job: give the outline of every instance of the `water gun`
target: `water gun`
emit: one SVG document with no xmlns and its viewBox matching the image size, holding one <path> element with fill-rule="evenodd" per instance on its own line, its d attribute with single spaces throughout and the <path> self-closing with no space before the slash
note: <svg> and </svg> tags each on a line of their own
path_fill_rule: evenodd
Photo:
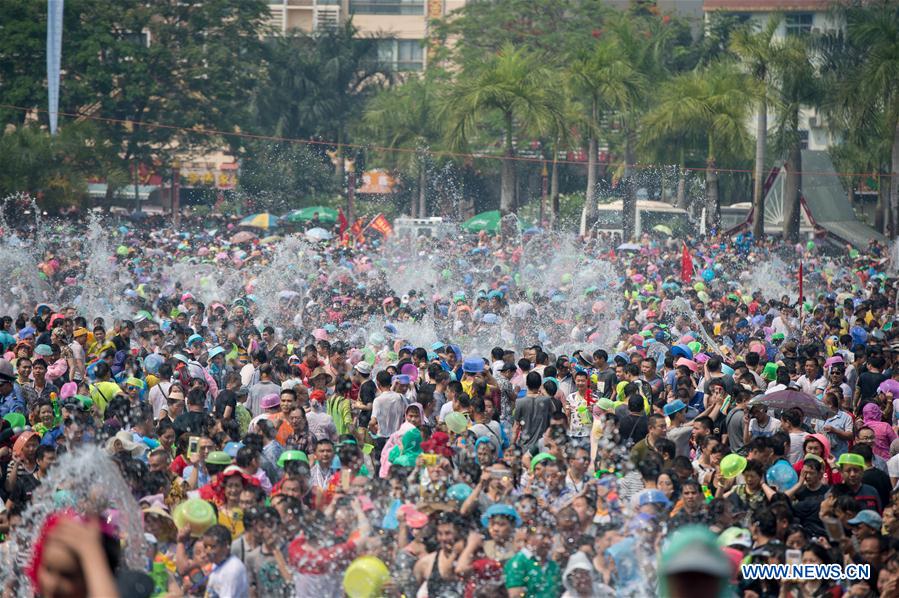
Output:
<svg viewBox="0 0 899 598">
<path fill-rule="evenodd" d="M 54 425 L 58 425 L 62 422 L 61 411 L 58 402 L 57 392 L 50 392 L 50 399 L 52 407 L 54 414 Z"/>
<path fill-rule="evenodd" d="M 707 503 L 711 502 L 713 498 L 713 495 L 707 485 L 702 485 L 702 491 L 704 496 Z"/>
</svg>

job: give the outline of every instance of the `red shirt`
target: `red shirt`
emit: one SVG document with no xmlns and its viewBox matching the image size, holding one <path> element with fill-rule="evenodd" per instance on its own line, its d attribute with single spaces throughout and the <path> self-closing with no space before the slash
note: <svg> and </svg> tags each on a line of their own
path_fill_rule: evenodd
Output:
<svg viewBox="0 0 899 598">
<path fill-rule="evenodd" d="M 326 547 L 312 548 L 308 546 L 305 535 L 300 535 L 288 547 L 289 562 L 296 568 L 299 573 L 310 575 L 332 574 L 343 570 L 355 556 L 356 546 L 354 542 L 350 541 Z"/>
</svg>

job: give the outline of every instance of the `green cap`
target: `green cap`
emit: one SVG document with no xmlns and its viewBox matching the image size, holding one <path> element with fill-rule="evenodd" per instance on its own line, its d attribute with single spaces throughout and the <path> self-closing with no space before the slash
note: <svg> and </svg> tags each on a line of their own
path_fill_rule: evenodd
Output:
<svg viewBox="0 0 899 598">
<path fill-rule="evenodd" d="M 785 334 L 783 333 L 777 332 L 779 333 L 775 333 L 771 336 L 773 341 L 778 341 L 786 339 L 785 338 Z"/>
<path fill-rule="evenodd" d="M 285 465 L 288 461 L 300 461 L 309 464 L 308 456 L 303 451 L 297 450 L 287 450 L 282 453 L 278 459 L 277 464 L 278 467 L 283 469 Z"/>
<path fill-rule="evenodd" d="M 77 394 L 73 397 L 81 404 L 82 409 L 87 410 L 91 409 L 93 406 L 93 400 L 89 397 L 81 394 Z"/>
<path fill-rule="evenodd" d="M 556 457 L 548 453 L 544 452 L 536 455 L 531 459 L 531 463 L 530 468 L 532 473 L 533 472 L 537 464 L 548 460 L 553 461 L 557 461 Z"/>
<path fill-rule="evenodd" d="M 212 451 L 207 455 L 206 460 L 206 464 L 221 465 L 230 465 L 232 461 L 231 457 L 226 453 L 222 451 Z"/>
<path fill-rule="evenodd" d="M 720 465 L 720 471 L 722 476 L 726 479 L 731 479 L 735 478 L 745 470 L 748 462 L 746 458 L 735 453 L 731 453 L 722 458 Z"/>
<path fill-rule="evenodd" d="M 616 408 L 614 403 L 610 398 L 602 397 L 596 401 L 596 406 L 600 409 L 607 412 L 613 412 Z"/>
<path fill-rule="evenodd" d="M 860 467 L 858 468 L 865 469 L 866 466 L 863 456 L 853 453 L 844 453 L 838 458 L 837 464 L 840 466 L 846 465 Z"/>
<path fill-rule="evenodd" d="M 133 376 L 126 379 L 124 384 L 127 386 L 131 386 L 142 389 L 145 388 L 145 382 Z"/>
<path fill-rule="evenodd" d="M 772 362 L 769 362 L 765 364 L 762 374 L 762 377 L 766 380 L 770 382 L 776 380 L 776 373 L 778 367 L 776 363 Z"/>
</svg>

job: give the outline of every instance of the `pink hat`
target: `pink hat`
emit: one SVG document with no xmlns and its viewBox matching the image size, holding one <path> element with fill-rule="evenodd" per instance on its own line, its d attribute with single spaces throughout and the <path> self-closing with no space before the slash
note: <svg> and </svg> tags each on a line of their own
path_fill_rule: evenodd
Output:
<svg viewBox="0 0 899 598">
<path fill-rule="evenodd" d="M 263 409 L 271 409 L 280 406 L 281 401 L 279 395 L 275 393 L 263 396 L 260 401 L 260 407 Z"/>
<path fill-rule="evenodd" d="M 843 357 L 836 355 L 829 358 L 825 361 L 825 368 L 829 368 L 836 364 L 840 364 L 844 363 Z"/>
<path fill-rule="evenodd" d="M 76 382 L 68 382 L 63 384 L 60 390 L 60 399 L 67 399 L 73 397 L 77 394 L 77 390 L 78 386 Z"/>
<path fill-rule="evenodd" d="M 312 331 L 312 336 L 317 340 L 326 340 L 328 336 L 328 332 L 321 328 L 317 328 Z"/>
<path fill-rule="evenodd" d="M 690 360 L 684 357 L 680 357 L 674 365 L 678 367 L 683 365 L 695 373 L 698 368 L 698 364 L 692 360 Z"/>
<path fill-rule="evenodd" d="M 419 372 L 417 367 L 411 363 L 407 363 L 402 366 L 401 370 L 401 374 L 408 375 L 413 383 L 418 379 Z"/>
<path fill-rule="evenodd" d="M 703 353 L 694 356 L 694 361 L 699 364 L 703 364 L 709 360 L 709 356 Z"/>
<path fill-rule="evenodd" d="M 416 529 L 424 527 L 428 522 L 428 516 L 415 508 L 415 504 L 408 503 L 400 506 L 397 510 L 398 514 L 401 513 L 404 515 L 406 523 L 409 527 Z"/>
<path fill-rule="evenodd" d="M 631 344 L 637 347 L 642 347 L 643 345 L 643 337 L 639 335 L 631 335 L 630 340 Z"/>
</svg>

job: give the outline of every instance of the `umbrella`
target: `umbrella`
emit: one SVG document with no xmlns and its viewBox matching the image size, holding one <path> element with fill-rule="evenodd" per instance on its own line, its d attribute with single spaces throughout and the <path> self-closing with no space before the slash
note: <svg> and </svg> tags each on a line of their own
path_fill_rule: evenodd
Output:
<svg viewBox="0 0 899 598">
<path fill-rule="evenodd" d="M 816 398 L 800 391 L 791 389 L 786 389 L 767 395 L 761 395 L 754 398 L 750 401 L 750 405 L 759 404 L 764 405 L 772 409 L 784 410 L 792 408 L 799 408 L 802 412 L 803 416 L 820 419 L 825 419 L 829 417 L 833 414 L 829 408 Z"/>
<path fill-rule="evenodd" d="M 333 208 L 319 205 L 317 206 L 311 206 L 297 210 L 291 212 L 282 217 L 283 221 L 292 223 L 301 222 L 306 222 L 312 220 L 315 213 L 318 213 L 319 221 L 323 223 L 332 224 L 336 223 L 338 219 L 338 211 Z"/>
<path fill-rule="evenodd" d="M 246 243 L 258 237 L 255 234 L 249 231 L 240 231 L 231 237 L 230 240 L 231 243 Z"/>
<path fill-rule="evenodd" d="M 278 217 L 269 213 L 265 212 L 263 213 L 254 214 L 246 217 L 240 221 L 240 225 L 243 226 L 265 229 L 271 228 L 277 225 Z"/>
<path fill-rule="evenodd" d="M 328 240 L 332 238 L 332 234 L 326 230 L 322 228 L 317 227 L 306 231 L 305 235 L 309 240 L 316 241 L 321 241 Z"/>
<path fill-rule="evenodd" d="M 639 251 L 643 248 L 639 244 L 633 243 L 623 243 L 617 247 L 617 250 L 622 251 Z"/>
<path fill-rule="evenodd" d="M 503 216 L 499 210 L 491 210 L 476 215 L 463 223 L 461 227 L 465 232 L 474 233 L 484 231 L 491 233 L 497 232 L 501 220 Z M 510 216 L 515 218 L 518 228 L 529 228 L 531 224 L 520 220 L 514 213 Z"/>
<path fill-rule="evenodd" d="M 662 233 L 671 237 L 673 233 L 669 226 L 662 224 L 652 226 L 652 230 Z"/>
<path fill-rule="evenodd" d="M 284 237 L 277 235 L 272 235 L 261 239 L 259 244 L 268 244 L 275 243 L 282 240 Z"/>
</svg>

